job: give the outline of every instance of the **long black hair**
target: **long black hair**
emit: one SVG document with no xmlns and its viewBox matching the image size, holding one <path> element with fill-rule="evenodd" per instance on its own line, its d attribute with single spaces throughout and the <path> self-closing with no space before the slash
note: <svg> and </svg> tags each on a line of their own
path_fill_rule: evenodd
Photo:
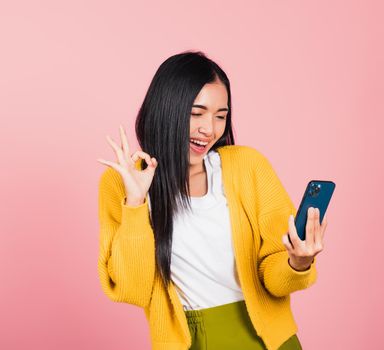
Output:
<svg viewBox="0 0 384 350">
<path fill-rule="evenodd" d="M 157 160 L 158 164 L 149 192 L 151 208 L 151 224 L 154 232 L 156 263 L 165 286 L 168 287 L 171 279 L 171 258 L 173 223 L 173 217 L 179 210 L 190 208 L 189 187 L 189 158 L 190 120 L 193 102 L 205 84 L 220 80 L 226 87 L 228 98 L 228 109 L 225 130 L 221 138 L 212 146 L 211 150 L 216 149 L 221 146 L 234 144 L 234 139 L 231 122 L 231 100 L 230 83 L 224 71 L 201 51 L 185 51 L 168 58 L 160 65 L 151 82 L 138 114 L 135 125 L 136 136 L 141 149 Z M 146 168 L 146 162 L 141 160 L 141 169 Z"/>
</svg>

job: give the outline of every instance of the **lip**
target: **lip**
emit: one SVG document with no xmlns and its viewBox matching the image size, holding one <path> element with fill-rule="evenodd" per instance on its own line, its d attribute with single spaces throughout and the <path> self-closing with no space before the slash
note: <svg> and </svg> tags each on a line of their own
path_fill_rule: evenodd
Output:
<svg viewBox="0 0 384 350">
<path fill-rule="evenodd" d="M 195 148 L 193 143 L 191 141 L 190 144 L 190 148 L 194 153 L 199 154 L 204 154 L 206 152 L 208 145 L 208 143 L 203 150 L 201 150 L 197 148 Z"/>
<path fill-rule="evenodd" d="M 194 137 L 190 137 L 190 139 L 192 139 L 204 142 L 208 142 L 208 143 L 212 141 L 209 139 L 205 139 Z"/>
</svg>

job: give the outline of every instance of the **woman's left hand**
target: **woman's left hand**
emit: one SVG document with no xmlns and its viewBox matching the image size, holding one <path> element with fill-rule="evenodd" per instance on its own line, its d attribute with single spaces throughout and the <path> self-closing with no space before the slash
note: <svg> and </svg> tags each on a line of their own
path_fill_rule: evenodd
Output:
<svg viewBox="0 0 384 350">
<path fill-rule="evenodd" d="M 327 223 L 326 213 L 320 226 L 320 213 L 318 208 L 308 207 L 308 213 L 306 225 L 306 238 L 304 241 L 298 236 L 294 221 L 293 215 L 290 215 L 289 222 L 289 232 L 282 237 L 282 241 L 288 252 L 289 256 L 288 264 L 295 270 L 302 271 L 309 269 L 316 255 L 323 250 L 323 238 Z M 291 242 L 287 239 L 289 234 Z"/>
</svg>

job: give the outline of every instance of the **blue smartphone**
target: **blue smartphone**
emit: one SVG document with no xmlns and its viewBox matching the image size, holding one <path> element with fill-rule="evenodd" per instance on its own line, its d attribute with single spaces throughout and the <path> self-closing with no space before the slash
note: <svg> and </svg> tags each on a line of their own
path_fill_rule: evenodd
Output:
<svg viewBox="0 0 384 350">
<path fill-rule="evenodd" d="M 330 181 L 320 180 L 312 180 L 308 183 L 305 191 L 294 221 L 298 235 L 301 240 L 305 240 L 306 233 L 305 230 L 307 219 L 308 208 L 310 207 L 319 208 L 320 212 L 320 225 L 322 222 L 323 218 L 328 206 L 336 186 L 334 182 Z"/>
</svg>

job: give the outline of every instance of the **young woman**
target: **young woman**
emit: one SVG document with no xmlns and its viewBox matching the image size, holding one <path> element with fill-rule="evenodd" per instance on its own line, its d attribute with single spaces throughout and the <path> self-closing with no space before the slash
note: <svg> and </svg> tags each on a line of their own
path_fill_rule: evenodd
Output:
<svg viewBox="0 0 384 350">
<path fill-rule="evenodd" d="M 136 135 L 142 151 L 131 152 L 124 129 L 120 126 L 121 146 L 108 137 L 108 141 L 116 154 L 117 162 L 97 160 L 108 166 L 101 176 L 99 187 L 100 246 L 98 270 L 103 291 L 113 301 L 133 304 L 143 308 L 149 324 L 153 350 L 221 349 L 246 350 L 250 349 L 287 350 L 302 349 L 296 333 L 297 328 L 290 306 L 290 293 L 307 288 L 316 281 L 315 256 L 321 251 L 326 224 L 326 217 L 320 226 L 318 209 L 309 208 L 305 242 L 301 241 L 297 234 L 293 219 L 296 209 L 267 158 L 253 147 L 234 145 L 230 83 L 223 70 L 201 52 L 186 51 L 170 57 L 160 65 L 151 83 L 136 120 Z"/>
</svg>

